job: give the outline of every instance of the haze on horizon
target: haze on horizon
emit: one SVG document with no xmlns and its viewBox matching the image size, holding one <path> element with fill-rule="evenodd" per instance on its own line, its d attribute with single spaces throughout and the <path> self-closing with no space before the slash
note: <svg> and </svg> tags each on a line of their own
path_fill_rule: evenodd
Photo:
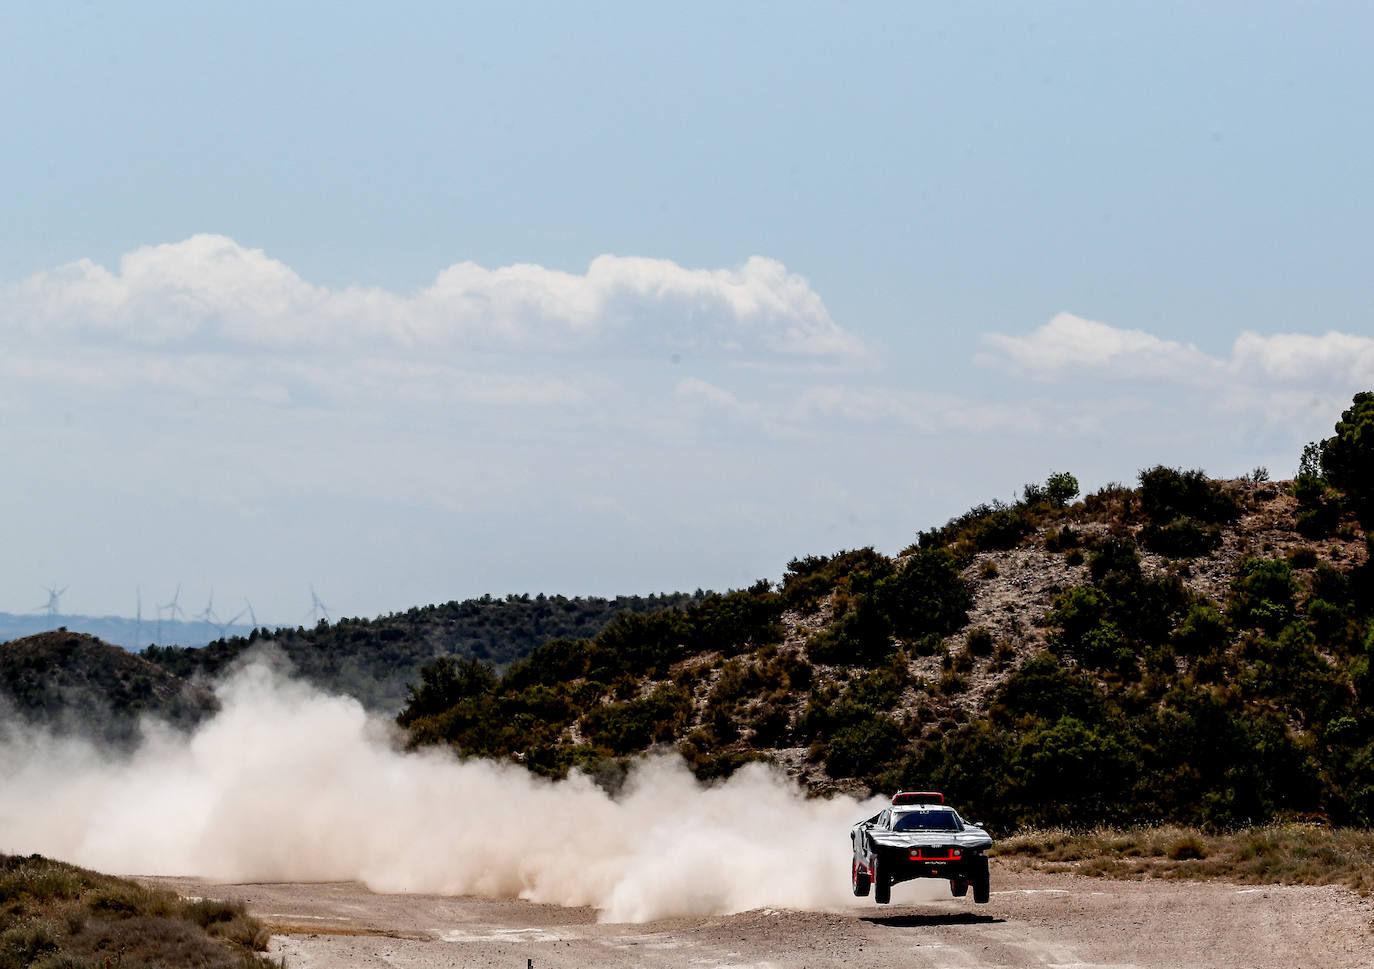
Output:
<svg viewBox="0 0 1374 969">
<path fill-rule="evenodd" d="M 0 497 L 11 509 L 0 566 L 0 612 L 41 611 L 47 585 L 69 586 L 62 612 L 131 615 L 140 589 L 147 617 L 182 584 L 184 610 L 250 601 L 263 622 L 297 624 L 311 613 L 311 584 L 334 615 L 368 615 L 486 593 L 621 594 L 736 586 L 779 575 L 790 557 L 870 544 L 895 553 L 920 529 L 1066 469 L 1089 490 L 1159 462 L 1235 477 L 1259 465 L 1284 478 L 1357 390 L 1374 388 L 1370 292 L 1374 68 L 1364 50 L 1374 11 L 1352 2 L 1303 6 L 1037 4 L 1021 10 L 862 2 L 831 10 L 776 3 L 653 10 L 626 3 L 468 11 L 423 4 L 187 7 L 147 2 L 101 7 L 59 2 L 9 12 L 0 47 L 9 150 L 0 157 L 6 233 L 0 234 Z"/>
</svg>

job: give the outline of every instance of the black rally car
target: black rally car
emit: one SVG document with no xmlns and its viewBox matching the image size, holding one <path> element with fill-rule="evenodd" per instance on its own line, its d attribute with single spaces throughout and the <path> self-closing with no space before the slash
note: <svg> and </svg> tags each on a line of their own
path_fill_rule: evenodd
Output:
<svg viewBox="0 0 1374 969">
<path fill-rule="evenodd" d="M 892 885 L 918 878 L 948 879 L 954 897 L 965 897 L 972 886 L 975 903 L 989 902 L 989 867 L 986 853 L 993 841 L 983 828 L 963 820 L 953 808 L 946 805 L 941 794 L 934 792 L 901 792 L 894 797 L 892 805 L 873 817 L 856 824 L 851 831 L 853 854 L 852 877 L 854 895 L 862 897 L 872 891 L 877 904 L 889 903 Z"/>
</svg>

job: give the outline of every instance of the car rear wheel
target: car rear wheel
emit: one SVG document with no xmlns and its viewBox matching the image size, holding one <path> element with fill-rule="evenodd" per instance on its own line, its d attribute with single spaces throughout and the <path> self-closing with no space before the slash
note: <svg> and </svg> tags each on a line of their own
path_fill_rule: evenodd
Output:
<svg viewBox="0 0 1374 969">
<path fill-rule="evenodd" d="M 871 882 L 867 867 L 861 866 L 857 859 L 853 863 L 852 876 L 853 892 L 856 897 L 865 897 L 869 894 Z"/>
<path fill-rule="evenodd" d="M 974 902 L 978 904 L 987 904 L 990 898 L 990 879 L 988 861 L 985 856 L 980 861 L 972 880 Z"/>
<path fill-rule="evenodd" d="M 873 890 L 875 902 L 879 904 L 886 904 L 890 903 L 891 884 L 885 871 L 879 860 L 875 856 L 873 867 Z"/>
<path fill-rule="evenodd" d="M 969 887 L 969 882 L 959 879 L 951 879 L 950 882 L 951 893 L 953 897 L 959 898 L 966 897 Z"/>
</svg>

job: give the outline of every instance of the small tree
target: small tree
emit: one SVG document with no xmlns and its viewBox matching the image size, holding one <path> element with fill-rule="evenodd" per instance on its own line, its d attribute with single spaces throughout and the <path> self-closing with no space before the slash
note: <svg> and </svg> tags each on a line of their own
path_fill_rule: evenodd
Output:
<svg viewBox="0 0 1374 969">
<path fill-rule="evenodd" d="M 1354 396 L 1351 407 L 1344 411 L 1335 426 L 1334 436 L 1322 442 L 1318 449 L 1320 467 L 1327 481 L 1345 493 L 1362 521 L 1367 523 L 1371 520 L 1370 511 L 1374 509 L 1374 392 L 1361 392 Z M 1311 463 L 1309 451 L 1304 450 L 1304 466 Z"/>
<path fill-rule="evenodd" d="M 1046 482 L 1045 493 L 1051 504 L 1058 508 L 1066 506 L 1079 492 L 1079 484 L 1075 476 L 1067 472 L 1055 472 L 1050 475 Z"/>
<path fill-rule="evenodd" d="M 421 684 L 408 686 L 408 702 L 397 718 L 398 724 L 404 727 L 423 717 L 436 715 L 445 712 L 463 700 L 491 692 L 498 682 L 496 675 L 487 664 L 472 658 L 456 658 L 447 656 L 438 658 L 421 669 Z"/>
</svg>

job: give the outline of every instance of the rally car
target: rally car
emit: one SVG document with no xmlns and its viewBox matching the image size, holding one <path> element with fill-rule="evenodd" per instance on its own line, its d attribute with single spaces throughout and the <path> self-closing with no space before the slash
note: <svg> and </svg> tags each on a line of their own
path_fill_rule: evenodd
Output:
<svg viewBox="0 0 1374 969">
<path fill-rule="evenodd" d="M 852 878 L 854 895 L 864 897 L 872 890 L 876 903 L 889 904 L 893 884 L 919 878 L 948 879 L 954 897 L 965 897 L 972 886 L 975 903 L 988 903 L 990 891 L 987 852 L 993 841 L 984 828 L 964 821 L 938 792 L 898 792 L 891 805 L 873 817 L 856 824 L 851 831 L 853 855 Z"/>
</svg>

